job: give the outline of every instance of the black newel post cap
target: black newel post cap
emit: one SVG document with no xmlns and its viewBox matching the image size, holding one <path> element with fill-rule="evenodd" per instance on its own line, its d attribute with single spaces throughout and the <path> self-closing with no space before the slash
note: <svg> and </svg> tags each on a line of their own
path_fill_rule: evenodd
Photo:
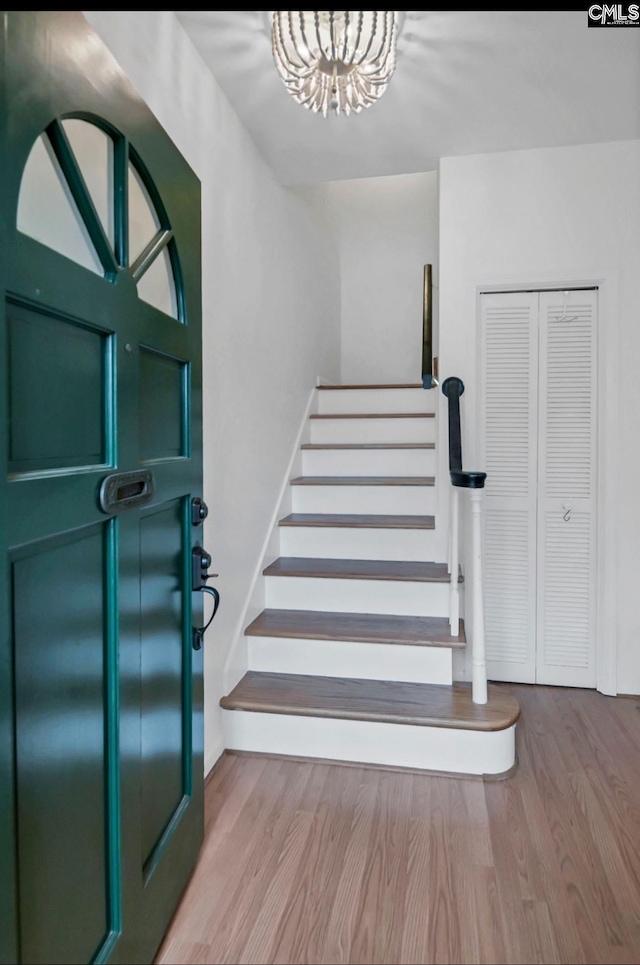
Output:
<svg viewBox="0 0 640 965">
<path fill-rule="evenodd" d="M 463 381 L 458 377 L 452 376 L 454 377 L 448 377 L 442 384 L 442 391 L 445 396 L 450 399 L 453 398 L 458 398 L 464 393 L 465 389 Z"/>
<path fill-rule="evenodd" d="M 450 470 L 451 483 L 456 487 L 470 489 L 480 489 L 484 488 L 487 474 L 484 472 L 480 472 L 457 470 Z"/>
</svg>

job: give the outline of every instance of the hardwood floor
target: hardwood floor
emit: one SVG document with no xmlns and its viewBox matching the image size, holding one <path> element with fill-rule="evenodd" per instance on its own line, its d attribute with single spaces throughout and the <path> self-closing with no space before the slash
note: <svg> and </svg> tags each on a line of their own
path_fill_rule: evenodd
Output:
<svg viewBox="0 0 640 965">
<path fill-rule="evenodd" d="M 397 965 L 416 963 L 640 963 L 640 698 L 607 698 L 590 691 L 545 687 L 503 686 L 521 703 L 522 715 L 518 730 L 519 769 L 511 779 L 495 782 L 247 756 L 223 756 L 207 786 L 205 842 L 198 865 L 156 961 L 160 963 L 379 963 Z"/>
</svg>

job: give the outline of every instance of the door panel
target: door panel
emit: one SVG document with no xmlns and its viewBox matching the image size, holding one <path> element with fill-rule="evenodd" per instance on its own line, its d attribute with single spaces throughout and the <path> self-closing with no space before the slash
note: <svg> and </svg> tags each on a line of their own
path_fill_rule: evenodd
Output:
<svg viewBox="0 0 640 965">
<path fill-rule="evenodd" d="M 0 284 L 0 865 L 0 962 L 150 962 L 190 874 L 202 839 L 202 655 L 192 651 L 192 625 L 201 625 L 202 605 L 191 593 L 191 545 L 198 533 L 190 524 L 190 501 L 202 488 L 201 403 L 200 193 L 198 180 L 79 12 L 7 12 L 3 20 L 0 179 Z M 153 501 L 113 515 L 100 509 L 99 489 L 107 474 L 138 471 L 143 464 L 154 473 Z"/>
<path fill-rule="evenodd" d="M 105 534 L 108 522 L 30 546 L 13 560 L 13 608 L 16 717 L 20 724 L 16 731 L 19 884 L 22 958 L 27 962 L 71 962 L 92 960 L 102 945 L 110 928 L 109 884 L 115 869 L 109 867 L 108 837 L 113 828 L 109 819 L 108 759 L 110 751 L 105 720 L 105 693 L 109 704 L 110 666 L 115 656 L 109 642 L 108 599 Z"/>
<path fill-rule="evenodd" d="M 595 633 L 596 583 L 596 401 L 597 397 L 596 342 L 597 291 L 540 292 L 540 370 L 539 465 L 538 618 L 539 627 L 536 679 L 538 683 L 588 687 L 596 687 Z"/>
<path fill-rule="evenodd" d="M 185 531 L 183 506 L 179 499 L 143 515 L 140 531 L 142 576 L 141 583 L 141 745 L 142 773 L 141 777 L 142 863 L 145 872 L 151 866 L 154 853 L 189 789 L 184 779 L 190 778 L 190 761 L 185 753 L 185 718 L 190 712 L 190 676 L 183 645 L 185 600 L 182 590 L 182 572 L 184 568 L 185 545 L 190 535 Z"/>
<path fill-rule="evenodd" d="M 187 363 L 141 345 L 140 352 L 140 422 L 141 460 L 145 462 L 187 456 L 187 437 L 189 372 Z"/>
<path fill-rule="evenodd" d="M 9 340 L 9 411 L 10 415 L 9 474 L 105 464 L 107 446 L 106 431 L 109 420 L 109 401 L 106 384 L 108 373 L 107 356 L 110 340 L 103 333 L 42 311 L 35 312 L 11 302 L 6 309 Z M 74 426 L 73 434 L 67 431 L 70 424 Z"/>
</svg>

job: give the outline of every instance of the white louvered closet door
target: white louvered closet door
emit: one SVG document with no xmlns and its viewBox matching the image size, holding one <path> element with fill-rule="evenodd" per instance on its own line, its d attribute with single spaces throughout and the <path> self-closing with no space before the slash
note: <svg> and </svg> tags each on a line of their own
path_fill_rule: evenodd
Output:
<svg viewBox="0 0 640 965">
<path fill-rule="evenodd" d="M 596 403 L 597 393 L 595 362 L 597 292 L 593 290 L 567 292 L 541 292 L 539 318 L 539 399 L 538 464 L 537 683 L 584 687 L 596 687 L 595 645 L 595 577 Z"/>
<path fill-rule="evenodd" d="M 481 297 L 484 463 L 487 473 L 485 528 L 485 599 L 488 670 L 490 679 L 584 687 L 595 687 L 595 524 L 596 380 L 595 363 L 597 291 L 493 293 Z"/>
<path fill-rule="evenodd" d="M 486 293 L 481 300 L 482 349 L 481 378 L 484 400 L 483 410 L 484 448 L 482 465 L 487 472 L 484 521 L 484 571 L 486 644 L 489 678 L 527 683 L 535 682 L 536 654 L 536 604 L 535 581 L 536 554 L 537 442 L 537 352 L 538 293 Z"/>
</svg>

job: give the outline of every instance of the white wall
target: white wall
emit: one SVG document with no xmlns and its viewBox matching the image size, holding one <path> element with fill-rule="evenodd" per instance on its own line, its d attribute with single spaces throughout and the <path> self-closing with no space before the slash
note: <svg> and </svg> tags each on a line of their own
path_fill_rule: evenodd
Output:
<svg viewBox="0 0 640 965">
<path fill-rule="evenodd" d="M 601 283 L 600 314 L 600 398 L 603 405 L 598 457 L 603 485 L 598 508 L 602 525 L 599 549 L 601 610 L 601 639 L 617 646 L 617 682 L 614 664 L 613 683 L 621 693 L 640 693 L 640 608 L 637 602 L 640 571 L 640 517 L 637 490 L 640 467 L 640 141 L 629 141 L 570 147 L 442 159 L 440 175 L 440 355 L 442 376 L 458 374 L 468 387 L 462 401 L 465 424 L 465 467 L 475 469 L 477 428 L 476 413 L 477 359 L 476 324 L 477 292 L 482 286 L 560 286 L 574 282 Z M 445 426 L 443 419 L 440 452 L 444 459 Z"/>
<path fill-rule="evenodd" d="M 304 410 L 317 376 L 339 381 L 339 298 L 337 257 L 317 204 L 304 190 L 289 191 L 278 184 L 172 11 L 87 11 L 86 15 L 202 181 L 203 207 L 204 496 L 211 510 L 204 534 L 222 598 L 219 614 L 207 635 L 205 649 L 205 758 L 208 769 L 222 750 L 218 700 L 222 691 L 222 670 L 230 647 L 238 633 L 248 594 Z"/>
<path fill-rule="evenodd" d="M 434 282 L 437 286 L 438 244 L 438 185 L 436 172 L 416 174 L 327 183 L 322 189 L 333 222 L 339 249 L 341 284 L 341 380 L 346 383 L 372 383 L 415 382 L 421 380 L 423 265 L 433 264 Z"/>
</svg>

